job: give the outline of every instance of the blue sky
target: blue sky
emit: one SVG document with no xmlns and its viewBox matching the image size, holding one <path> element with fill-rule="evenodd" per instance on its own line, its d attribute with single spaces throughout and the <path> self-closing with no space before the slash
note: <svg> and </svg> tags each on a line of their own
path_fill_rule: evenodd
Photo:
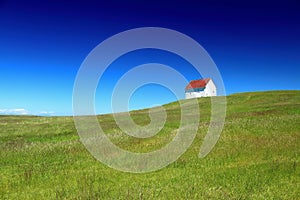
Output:
<svg viewBox="0 0 300 200">
<path fill-rule="evenodd" d="M 115 34 L 129 29 L 148 26 L 163 27 L 179 31 L 193 38 L 205 48 L 216 63 L 223 78 L 227 94 L 249 91 L 278 90 L 300 90 L 300 13 L 300 2 L 291 0 L 267 2 L 261 1 L 223 1 L 219 0 L 205 1 L 138 1 L 47 1 L 32 1 L 0 0 L 0 114 L 72 115 L 72 96 L 74 80 L 81 64 L 90 51 L 102 41 Z M 135 65 L 150 62 L 157 62 L 170 65 L 191 80 L 198 78 L 187 62 L 167 52 L 152 50 L 146 50 L 131 53 L 117 60 L 110 67 L 105 76 L 108 81 L 103 90 L 96 93 L 96 104 L 98 113 L 110 113 L 109 96 L 113 86 L 121 75 Z M 175 101 L 175 96 L 165 88 L 154 85 L 149 85 L 137 90 L 130 100 L 130 107 L 134 109 Z"/>
</svg>

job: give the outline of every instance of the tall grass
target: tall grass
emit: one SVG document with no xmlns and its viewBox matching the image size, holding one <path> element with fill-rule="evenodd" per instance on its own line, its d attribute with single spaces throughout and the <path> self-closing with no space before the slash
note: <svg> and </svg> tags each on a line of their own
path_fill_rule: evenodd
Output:
<svg viewBox="0 0 300 200">
<path fill-rule="evenodd" d="M 198 100 L 201 114 L 201 121 L 196 139 L 186 153 L 175 162 L 165 168 L 155 172 L 143 174 L 133 174 L 120 172 L 110 168 L 93 158 L 80 142 L 74 126 L 72 117 L 1 116 L 0 121 L 0 199 L 300 199 L 300 91 L 269 91 L 271 92 L 248 93 L 235 94 L 227 97 L 227 115 L 225 127 L 217 144 L 211 153 L 203 159 L 198 158 L 199 150 L 208 127 L 210 108 L 210 98 L 202 98 Z M 98 116 L 99 122 L 111 140 L 117 145 L 128 150 L 138 152 L 148 152 L 159 148 L 167 144 L 175 135 L 171 132 L 179 127 L 180 111 L 178 102 L 165 105 L 168 115 L 166 125 L 155 137 L 144 139 L 138 139 L 126 135 L 117 127 L 111 114 Z M 149 123 L 147 110 L 141 110 L 130 113 L 135 122 L 142 125 Z"/>
</svg>

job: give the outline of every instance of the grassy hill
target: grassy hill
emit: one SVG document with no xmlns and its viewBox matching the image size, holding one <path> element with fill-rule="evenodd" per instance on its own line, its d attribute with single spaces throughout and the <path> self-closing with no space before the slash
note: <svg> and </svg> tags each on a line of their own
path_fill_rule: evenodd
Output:
<svg viewBox="0 0 300 200">
<path fill-rule="evenodd" d="M 74 126 L 72 117 L 1 116 L 0 117 L 0 199 L 131 199 L 300 199 L 300 91 L 272 91 L 268 92 L 243 93 L 227 96 L 227 115 L 224 129 L 216 146 L 208 156 L 202 159 L 198 158 L 199 150 L 208 127 L 210 112 L 210 98 L 204 98 L 198 99 L 201 112 L 201 121 L 196 138 L 190 148 L 178 160 L 167 167 L 155 172 L 143 174 L 135 174 L 120 172 L 106 166 L 94 159 L 80 142 Z M 124 149 L 137 152 L 148 152 L 159 148 L 169 143 L 174 136 L 173 132 L 179 125 L 180 115 L 179 102 L 174 102 L 164 106 L 167 110 L 168 117 L 164 128 L 156 136 L 146 139 L 138 139 L 125 135 L 116 125 L 111 114 L 98 116 L 99 122 L 111 140 L 117 145 Z M 150 122 L 147 110 L 141 110 L 130 113 L 136 123 L 144 125 Z"/>
</svg>

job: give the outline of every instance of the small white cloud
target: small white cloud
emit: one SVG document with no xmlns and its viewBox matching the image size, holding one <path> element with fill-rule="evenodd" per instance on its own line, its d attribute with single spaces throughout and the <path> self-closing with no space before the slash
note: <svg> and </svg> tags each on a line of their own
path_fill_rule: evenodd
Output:
<svg viewBox="0 0 300 200">
<path fill-rule="evenodd" d="M 54 116 L 55 114 L 55 112 L 53 111 L 49 111 L 33 112 L 29 111 L 23 108 L 17 108 L 15 109 L 0 109 L 0 115 L 30 115 L 47 116 Z"/>
<path fill-rule="evenodd" d="M 38 115 L 47 116 L 52 116 L 56 113 L 53 111 L 42 111 L 38 113 Z"/>
<path fill-rule="evenodd" d="M 29 113 L 26 109 L 20 108 L 16 108 L 18 109 L 0 109 L 0 114 L 9 115 L 28 115 Z"/>
</svg>

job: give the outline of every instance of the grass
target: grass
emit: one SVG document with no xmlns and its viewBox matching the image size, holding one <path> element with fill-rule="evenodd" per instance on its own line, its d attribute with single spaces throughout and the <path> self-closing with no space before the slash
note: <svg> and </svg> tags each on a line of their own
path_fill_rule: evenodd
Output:
<svg viewBox="0 0 300 200">
<path fill-rule="evenodd" d="M 110 168 L 94 159 L 80 142 L 74 126 L 72 117 L 1 116 L 0 117 L 0 199 L 300 199 L 300 91 L 272 91 L 268 92 L 243 93 L 227 96 L 227 115 L 225 125 L 219 141 L 211 153 L 203 159 L 198 158 L 199 150 L 208 127 L 210 108 L 210 98 L 202 98 L 198 100 L 202 116 L 197 136 L 190 148 L 177 161 L 158 171 L 144 174 L 134 174 L 121 172 Z M 168 115 L 166 125 L 155 137 L 144 139 L 138 139 L 126 135 L 117 127 L 111 114 L 98 116 L 99 122 L 111 140 L 120 147 L 135 152 L 148 152 L 159 148 L 167 144 L 175 135 L 171 132 L 179 127 L 180 111 L 178 102 L 165 105 Z M 136 123 L 143 125 L 150 123 L 147 110 L 141 110 L 130 113 Z"/>
</svg>

